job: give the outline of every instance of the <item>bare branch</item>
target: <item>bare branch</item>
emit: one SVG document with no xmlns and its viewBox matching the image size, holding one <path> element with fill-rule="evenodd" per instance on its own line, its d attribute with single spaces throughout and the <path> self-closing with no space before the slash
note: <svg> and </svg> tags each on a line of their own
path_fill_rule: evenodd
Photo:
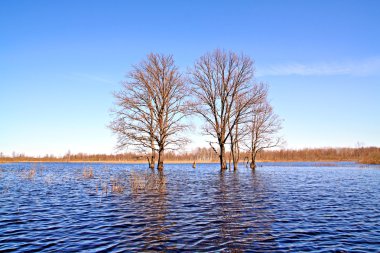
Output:
<svg viewBox="0 0 380 253">
<path fill-rule="evenodd" d="M 258 100 L 256 96 L 253 96 L 255 89 L 252 80 L 254 74 L 253 61 L 248 57 L 244 55 L 238 55 L 232 52 L 227 52 L 220 50 L 215 50 L 214 52 L 206 54 L 197 61 L 191 73 L 192 92 L 195 97 L 195 107 L 194 111 L 202 117 L 205 121 L 204 132 L 218 140 L 221 169 L 226 169 L 225 148 L 228 138 L 235 138 L 231 143 L 235 143 L 239 139 L 232 135 L 234 131 L 239 131 L 239 123 L 244 122 L 249 110 L 250 106 Z"/>
<path fill-rule="evenodd" d="M 110 125 L 111 130 L 118 135 L 118 148 L 137 147 L 140 149 L 147 149 L 151 150 L 152 156 L 150 162 L 154 164 L 155 152 L 158 152 L 158 168 L 163 169 L 163 162 L 164 150 L 177 148 L 184 144 L 188 143 L 188 139 L 180 135 L 189 127 L 183 123 L 183 119 L 189 112 L 189 105 L 187 98 L 189 91 L 182 77 L 174 63 L 173 57 L 156 54 L 149 54 L 146 60 L 133 67 L 133 69 L 128 75 L 128 79 L 123 85 L 123 90 L 115 94 L 116 102 L 118 109 L 114 111 L 114 119 Z"/>
</svg>

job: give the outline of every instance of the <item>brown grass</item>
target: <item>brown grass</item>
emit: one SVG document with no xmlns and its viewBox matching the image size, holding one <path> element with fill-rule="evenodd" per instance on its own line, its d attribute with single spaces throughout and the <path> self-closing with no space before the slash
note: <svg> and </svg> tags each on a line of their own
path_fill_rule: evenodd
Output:
<svg viewBox="0 0 380 253">
<path fill-rule="evenodd" d="M 112 180 L 111 181 L 111 192 L 115 193 L 119 193 L 119 194 L 123 193 L 125 189 L 120 179 L 114 179 Z"/>
<path fill-rule="evenodd" d="M 83 178 L 87 179 L 91 179 L 94 178 L 93 168 L 91 167 L 85 167 L 83 170 L 83 174 L 82 172 Z"/>
<path fill-rule="evenodd" d="M 101 183 L 102 194 L 103 196 L 103 192 L 107 197 L 108 193 L 108 185 L 106 181 L 105 183 Z"/>
<path fill-rule="evenodd" d="M 36 175 L 37 169 L 36 171 L 36 166 L 33 166 L 32 168 L 26 171 L 23 171 L 21 175 L 22 177 L 23 178 L 29 180 L 34 180 L 34 179 Z"/>
<path fill-rule="evenodd" d="M 142 191 L 152 191 L 150 190 L 164 191 L 166 188 L 166 180 L 164 176 L 162 175 L 155 174 L 154 172 L 150 171 L 141 172 L 131 171 L 129 179 L 130 183 L 131 189 L 133 192 Z"/>
<path fill-rule="evenodd" d="M 380 164 L 380 153 L 371 153 L 369 154 L 360 160 L 360 163 L 367 164 Z"/>
<path fill-rule="evenodd" d="M 96 193 L 100 192 L 103 197 L 103 194 L 107 196 L 108 194 L 108 183 L 107 181 L 103 181 L 103 180 L 101 177 L 99 182 L 98 180 L 98 183 L 96 183 Z"/>
</svg>

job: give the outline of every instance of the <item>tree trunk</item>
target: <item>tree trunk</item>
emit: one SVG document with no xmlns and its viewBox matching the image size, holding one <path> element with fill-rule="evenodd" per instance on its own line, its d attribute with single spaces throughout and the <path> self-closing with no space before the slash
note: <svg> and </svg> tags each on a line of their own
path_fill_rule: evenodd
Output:
<svg viewBox="0 0 380 253">
<path fill-rule="evenodd" d="M 148 159 L 149 163 L 149 167 L 150 169 L 154 169 L 155 165 L 155 150 L 152 150 L 151 156 L 150 160 L 148 156 Z"/>
<path fill-rule="evenodd" d="M 150 160 L 149 156 L 145 157 L 147 158 L 149 168 L 151 168 L 152 170 L 151 164 L 152 166 L 151 158 Z"/>
<path fill-rule="evenodd" d="M 159 148 L 158 157 L 158 162 L 157 169 L 159 170 L 163 170 L 164 166 L 164 162 L 163 164 L 164 158 L 164 148 Z"/>
<path fill-rule="evenodd" d="M 232 158 L 234 170 L 237 170 L 237 161 L 236 163 L 237 158 L 235 143 L 234 139 L 231 137 L 230 139 L 231 141 L 230 158 L 230 170 L 231 168 L 231 155 L 232 157 Z M 232 134 L 230 135 L 232 136 Z"/>
<path fill-rule="evenodd" d="M 238 168 L 239 154 L 239 150 L 237 144 L 237 142 L 235 142 L 233 146 L 233 149 L 232 154 L 234 170 L 237 170 Z"/>
<path fill-rule="evenodd" d="M 234 171 L 235 170 L 239 169 L 238 168 L 238 162 L 235 157 L 233 160 Z"/>
<path fill-rule="evenodd" d="M 155 147 L 154 142 L 154 140 L 151 135 L 151 157 L 150 161 L 149 166 L 150 169 L 154 169 L 155 167 L 155 156 L 156 152 L 154 148 Z"/>
<path fill-rule="evenodd" d="M 238 168 L 238 163 L 240 154 L 239 153 L 239 146 L 238 142 L 239 138 L 239 121 L 236 121 L 235 129 L 234 138 L 231 139 L 232 146 L 231 147 L 233 154 L 233 162 L 234 170 L 237 170 Z M 233 136 L 232 134 L 231 132 L 231 136 Z"/>
<path fill-rule="evenodd" d="M 252 154 L 250 166 L 251 169 L 255 169 L 256 167 L 256 152 L 252 152 Z"/>
<path fill-rule="evenodd" d="M 220 155 L 219 153 L 220 162 L 221 170 L 226 170 L 227 168 L 225 153 L 225 149 L 224 144 L 220 144 Z"/>
</svg>

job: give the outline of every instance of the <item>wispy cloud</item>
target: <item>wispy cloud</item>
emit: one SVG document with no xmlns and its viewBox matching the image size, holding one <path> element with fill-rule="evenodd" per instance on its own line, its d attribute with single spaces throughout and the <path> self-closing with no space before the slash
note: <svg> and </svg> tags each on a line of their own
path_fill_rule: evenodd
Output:
<svg viewBox="0 0 380 253">
<path fill-rule="evenodd" d="M 274 65 L 257 69 L 257 76 L 278 76 L 297 75 L 308 76 L 313 75 L 317 76 L 336 75 L 348 75 L 359 76 L 380 75 L 380 58 L 371 58 L 367 59 L 358 61 L 334 62 L 315 63 L 311 64 L 296 63 L 278 64 Z"/>
</svg>

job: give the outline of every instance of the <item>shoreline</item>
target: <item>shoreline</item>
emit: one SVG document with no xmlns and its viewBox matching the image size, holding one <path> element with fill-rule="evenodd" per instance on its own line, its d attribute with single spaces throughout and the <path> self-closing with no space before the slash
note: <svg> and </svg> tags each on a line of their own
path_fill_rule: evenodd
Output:
<svg viewBox="0 0 380 253">
<path fill-rule="evenodd" d="M 87 161 L 83 160 L 79 161 L 49 161 L 37 160 L 35 161 L 0 161 L 0 164 L 15 163 L 90 163 L 113 164 L 147 164 L 147 162 L 145 161 Z M 360 163 L 359 161 L 351 160 L 317 160 L 319 161 L 313 160 L 315 161 L 309 160 L 275 160 L 277 161 L 270 160 L 259 160 L 255 162 L 261 163 L 264 162 L 268 163 L 272 163 L 295 162 L 309 162 L 320 163 L 347 162 L 351 162 Z M 164 162 L 166 164 L 192 164 L 195 162 L 193 161 L 185 160 L 183 161 L 169 160 Z M 196 164 L 219 164 L 219 162 L 217 161 L 195 161 Z M 244 163 L 244 161 L 240 161 L 239 163 Z"/>
</svg>

